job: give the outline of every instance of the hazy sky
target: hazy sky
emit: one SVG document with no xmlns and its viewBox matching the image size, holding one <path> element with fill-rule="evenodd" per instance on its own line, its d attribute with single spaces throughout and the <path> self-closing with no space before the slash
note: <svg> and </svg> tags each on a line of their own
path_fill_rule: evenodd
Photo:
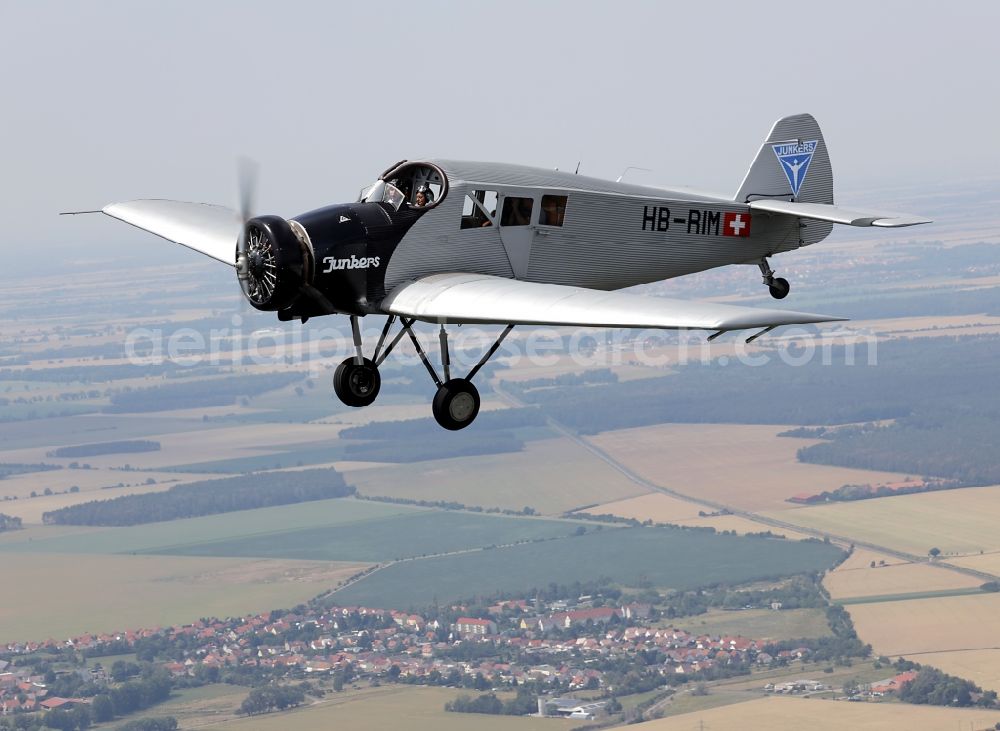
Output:
<svg viewBox="0 0 1000 731">
<path fill-rule="evenodd" d="M 291 2 L 0 2 L 4 83 L 2 167 L 3 246 L 8 259 L 35 260 L 43 246 L 59 252 L 131 252 L 138 241 L 156 247 L 157 241 L 104 217 L 58 219 L 58 210 L 100 207 L 109 202 L 143 196 L 233 203 L 236 158 L 244 153 L 261 163 L 258 211 L 289 216 L 331 202 L 352 199 L 360 187 L 397 159 L 432 156 L 498 160 L 569 169 L 614 178 L 629 164 L 654 169 L 629 175 L 633 182 L 686 185 L 732 193 L 774 119 L 806 110 L 818 118 L 830 148 L 838 190 L 915 181 L 936 185 L 979 177 L 999 177 L 1000 2 L 832 2 L 818 3 L 516 2 L 305 3 Z M 197 256 L 180 249 L 176 260 Z"/>
</svg>

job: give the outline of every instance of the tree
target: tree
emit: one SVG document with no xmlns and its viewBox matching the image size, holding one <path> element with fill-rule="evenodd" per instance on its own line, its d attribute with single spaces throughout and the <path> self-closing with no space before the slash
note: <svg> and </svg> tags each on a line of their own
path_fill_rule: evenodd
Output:
<svg viewBox="0 0 1000 731">
<path fill-rule="evenodd" d="M 114 718 L 114 709 L 110 697 L 106 694 L 99 694 L 93 698 L 91 707 L 93 720 L 99 723 L 109 721 Z"/>
<path fill-rule="evenodd" d="M 938 557 L 941 553 L 941 551 L 938 547 L 934 547 L 929 550 L 929 555 L 932 559 Z"/>
</svg>

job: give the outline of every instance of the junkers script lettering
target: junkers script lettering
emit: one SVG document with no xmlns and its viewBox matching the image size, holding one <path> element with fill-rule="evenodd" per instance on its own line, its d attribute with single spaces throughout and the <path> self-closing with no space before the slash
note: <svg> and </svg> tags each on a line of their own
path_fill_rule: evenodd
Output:
<svg viewBox="0 0 1000 731">
<path fill-rule="evenodd" d="M 348 258 L 342 258 L 326 257 L 322 260 L 325 266 L 323 273 L 329 273 L 335 270 L 354 269 L 366 269 L 370 267 L 377 268 L 380 264 L 380 257 L 358 257 L 353 255 Z"/>
</svg>

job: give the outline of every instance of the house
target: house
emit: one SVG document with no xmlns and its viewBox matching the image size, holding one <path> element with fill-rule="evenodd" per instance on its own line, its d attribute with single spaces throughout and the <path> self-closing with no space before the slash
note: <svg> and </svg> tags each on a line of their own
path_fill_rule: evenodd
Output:
<svg viewBox="0 0 1000 731">
<path fill-rule="evenodd" d="M 491 620 L 475 618 L 462 617 L 457 620 L 455 624 L 455 631 L 464 636 L 480 636 L 493 635 L 497 633 L 497 624 Z"/>
<path fill-rule="evenodd" d="M 551 618 L 554 624 L 567 629 L 576 625 L 586 624 L 588 622 L 595 624 L 605 624 L 611 621 L 612 618 L 618 615 L 618 610 L 610 607 L 600 607 L 594 608 L 574 610 L 553 614 Z"/>
<path fill-rule="evenodd" d="M 903 685 L 913 680 L 917 677 L 917 671 L 911 670 L 899 674 L 889 679 L 873 684 L 870 689 L 871 696 L 880 696 L 900 690 Z"/>
</svg>

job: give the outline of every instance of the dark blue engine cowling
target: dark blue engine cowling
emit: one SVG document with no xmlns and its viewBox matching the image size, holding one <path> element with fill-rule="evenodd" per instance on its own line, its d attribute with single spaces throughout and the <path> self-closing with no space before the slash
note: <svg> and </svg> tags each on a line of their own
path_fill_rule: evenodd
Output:
<svg viewBox="0 0 1000 731">
<path fill-rule="evenodd" d="M 292 224 L 299 224 L 305 231 L 312 246 L 314 260 L 310 288 L 280 316 L 285 319 L 338 312 L 354 314 L 368 314 L 376 311 L 373 304 L 385 297 L 384 280 L 388 261 L 399 242 L 424 211 L 404 204 L 398 212 L 386 203 L 361 202 L 335 205 L 308 212 L 292 219 Z"/>
</svg>

